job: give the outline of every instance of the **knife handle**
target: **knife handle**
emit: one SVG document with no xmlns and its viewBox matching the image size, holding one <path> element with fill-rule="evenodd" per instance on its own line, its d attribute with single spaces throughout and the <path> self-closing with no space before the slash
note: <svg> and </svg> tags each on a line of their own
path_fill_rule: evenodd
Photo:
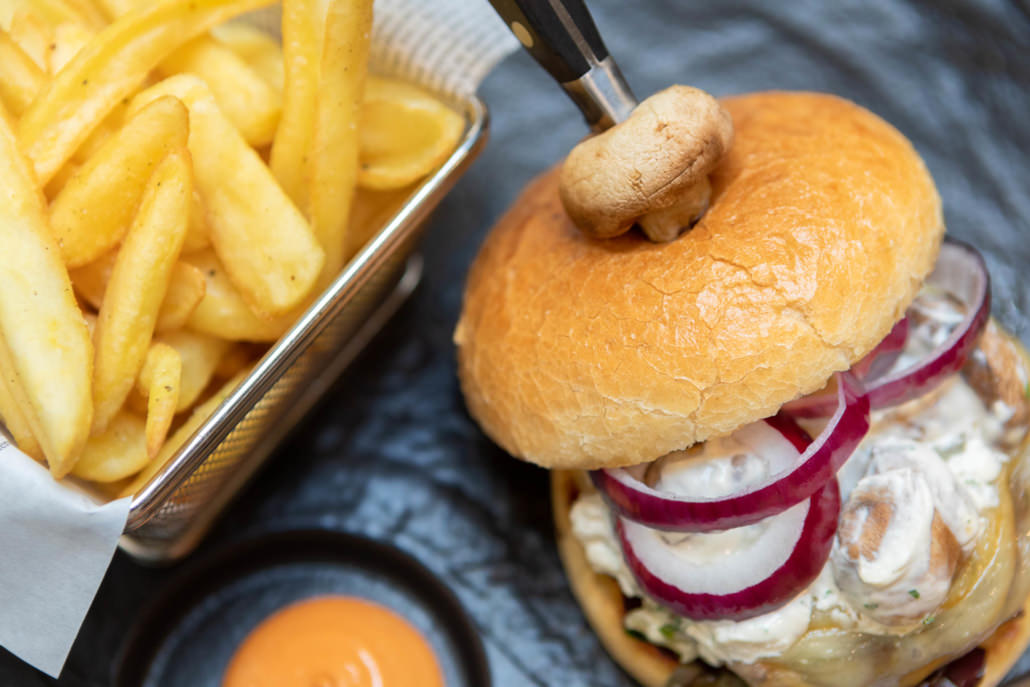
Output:
<svg viewBox="0 0 1030 687">
<path fill-rule="evenodd" d="M 490 0 L 495 9 L 529 53 L 562 87 L 580 109 L 591 128 L 599 132 L 626 118 L 636 104 L 636 100 L 607 49 L 583 0 Z"/>
</svg>

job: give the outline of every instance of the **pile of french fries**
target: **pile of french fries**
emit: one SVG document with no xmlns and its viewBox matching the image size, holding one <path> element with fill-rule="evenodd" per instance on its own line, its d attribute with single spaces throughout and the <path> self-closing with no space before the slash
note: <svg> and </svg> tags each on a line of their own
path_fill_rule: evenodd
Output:
<svg viewBox="0 0 1030 687">
<path fill-rule="evenodd" d="M 21 450 L 48 465 L 55 478 L 70 475 L 99 484 L 107 494 L 131 494 L 151 478 L 242 379 L 268 342 L 276 340 L 338 273 L 381 221 L 383 203 L 395 201 L 448 157 L 462 134 L 465 119 L 425 92 L 408 84 L 366 75 L 372 19 L 372 0 L 284 0 L 281 42 L 238 16 L 273 3 L 268 0 L 0 0 L 0 332 L 0 419 Z"/>
</svg>

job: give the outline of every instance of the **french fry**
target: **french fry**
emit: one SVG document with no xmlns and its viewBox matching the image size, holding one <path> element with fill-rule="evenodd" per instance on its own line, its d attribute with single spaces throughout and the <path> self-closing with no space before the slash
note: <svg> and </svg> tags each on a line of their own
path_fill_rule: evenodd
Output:
<svg viewBox="0 0 1030 687">
<path fill-rule="evenodd" d="M 106 142 L 125 125 L 128 103 L 124 100 L 118 103 L 115 107 L 89 134 L 72 155 L 71 160 L 82 165 L 94 156 Z"/>
<path fill-rule="evenodd" d="M 127 411 L 122 411 L 114 417 L 105 431 L 90 437 L 80 459 L 71 473 L 77 477 L 101 483 L 115 482 L 135 474 L 146 465 L 148 459 L 146 445 L 145 422 L 139 416 Z"/>
<path fill-rule="evenodd" d="M 360 159 L 358 182 L 361 187 L 377 190 L 388 190 L 407 186 L 423 177 L 444 162 L 458 142 L 464 129 L 464 121 L 462 117 L 422 89 L 399 81 L 369 77 L 359 123 Z"/>
<path fill-rule="evenodd" d="M 144 189 L 154 169 L 169 152 L 185 147 L 188 134 L 188 112 L 176 98 L 159 98 L 132 116 L 122 129 L 110 138 L 66 183 L 51 205 L 51 227 L 59 245 L 65 262 L 71 269 L 90 263 L 109 251 L 123 238 L 131 223 Z"/>
<path fill-rule="evenodd" d="M 330 0 L 324 21 L 322 53 L 311 148 L 307 155 L 307 209 L 314 232 L 327 256 L 319 284 L 328 284 L 342 269 L 349 250 L 347 242 L 348 219 L 357 178 L 358 158 L 358 133 L 357 124 L 364 86 L 372 22 L 372 0 Z"/>
<path fill-rule="evenodd" d="M 203 274 L 197 268 L 179 261 L 173 268 L 168 290 L 161 304 L 156 325 L 156 331 L 161 334 L 183 328 L 205 295 L 206 282 Z"/>
<path fill-rule="evenodd" d="M 49 45 L 49 65 L 51 74 L 57 74 L 92 38 L 94 33 L 79 22 L 64 22 L 57 25 L 54 30 L 53 42 Z"/>
<path fill-rule="evenodd" d="M 224 340 L 186 330 L 179 330 L 158 337 L 157 342 L 175 350 L 181 362 L 181 380 L 175 412 L 180 412 L 192 406 L 200 397 L 211 381 L 219 363 L 232 344 Z M 146 396 L 144 389 L 138 384 L 137 389 Z"/>
<path fill-rule="evenodd" d="M 195 267 L 182 262 L 178 262 L 173 266 L 167 291 L 159 311 L 156 326 L 156 332 L 171 331 L 185 326 L 191 314 L 203 298 L 206 286 L 204 275 Z M 70 271 L 70 277 L 77 293 L 88 303 L 99 310 L 102 304 L 107 286 L 114 268 L 116 253 L 112 251 L 95 261 L 77 269 Z"/>
<path fill-rule="evenodd" d="M 147 405 L 145 432 L 147 458 L 154 458 L 165 440 L 178 406 L 183 369 L 183 363 L 177 350 L 167 344 L 158 342 L 151 345 L 138 378 L 137 389 L 146 389 Z"/>
<path fill-rule="evenodd" d="M 21 48 L 6 31 L 0 30 L 0 100 L 8 111 L 17 117 L 21 116 L 46 83 L 46 75 L 31 58 Z"/>
<path fill-rule="evenodd" d="M 19 450 L 36 460 L 43 461 L 44 457 L 40 446 L 32 432 L 29 420 L 11 392 L 4 377 L 0 376 L 0 422 L 6 427 Z"/>
<path fill-rule="evenodd" d="M 46 221 L 45 201 L 34 180 L 28 161 L 23 157 L 6 117 L 0 117 L 0 188 L 4 188 L 5 202 L 0 205 L 0 246 L 3 252 L 0 261 L 0 373 L 41 447 L 53 474 L 60 478 L 70 470 L 86 442 L 92 418 L 91 384 L 93 351 L 85 323 L 76 303 L 68 276 Z"/>
<path fill-rule="evenodd" d="M 214 25 L 243 12 L 269 4 L 271 0 L 159 0 L 121 17 L 98 34 L 50 83 L 26 111 L 18 123 L 18 140 L 22 151 L 32 162 L 40 183 L 45 185 L 69 158 L 89 134 L 120 101 L 130 96 L 152 70 L 173 50 Z"/>
<path fill-rule="evenodd" d="M 239 56 L 270 86 L 279 93 L 283 93 L 285 81 L 285 66 L 282 46 L 275 38 L 258 28 L 247 23 L 238 20 L 216 26 L 211 29 L 212 36 Z"/>
<path fill-rule="evenodd" d="M 278 125 L 282 107 L 282 95 L 263 80 L 243 59 L 208 35 L 198 37 L 175 51 L 161 63 L 161 72 L 169 76 L 184 73 L 197 75 L 207 83 L 222 111 L 251 146 L 259 147 L 271 144 Z"/>
<path fill-rule="evenodd" d="M 226 379 L 233 377 L 243 369 L 252 365 L 260 357 L 264 350 L 261 346 L 253 344 L 233 343 L 227 352 L 222 356 L 217 365 L 214 372 L 215 377 Z"/>
<path fill-rule="evenodd" d="M 271 142 L 278 124 L 281 108 L 281 89 L 274 90 L 243 60 L 231 50 L 208 35 L 201 35 L 177 49 L 161 62 L 159 70 L 165 77 L 187 72 L 201 77 L 209 86 L 223 111 L 252 147 L 265 146 Z M 149 0 L 107 0 L 108 9 L 113 17 L 119 17 Z"/>
<path fill-rule="evenodd" d="M 93 432 L 102 432 L 118 411 L 132 387 L 146 356 L 162 302 L 167 291 L 173 267 L 178 257 L 187 226 L 192 188 L 192 179 L 188 153 L 172 151 L 156 169 L 144 192 L 136 217 L 118 253 L 99 313 L 94 339 L 96 349 L 93 390 L 94 406 Z"/>
<path fill-rule="evenodd" d="M 182 261 L 199 268 L 205 279 L 205 295 L 189 318 L 187 325 L 190 329 L 216 337 L 234 341 L 268 342 L 277 340 L 296 320 L 296 312 L 271 319 L 260 318 L 251 311 L 229 278 L 225 269 L 211 249 L 183 256 Z"/>
<path fill-rule="evenodd" d="M 131 496 L 145 486 L 160 470 L 168 461 L 190 438 L 194 433 L 215 411 L 218 407 L 239 385 L 249 373 L 249 369 L 243 371 L 225 383 L 219 390 L 203 403 L 194 408 L 190 416 L 169 438 L 162 447 L 157 456 L 148 463 L 138 475 L 134 481 L 121 492 L 121 496 Z"/>
<path fill-rule="evenodd" d="M 141 0 L 97 0 L 100 7 L 109 20 L 114 20 L 131 11 L 142 4 Z"/>
<path fill-rule="evenodd" d="M 42 19 L 53 26 L 66 22 L 75 22 L 95 31 L 104 27 L 107 22 L 103 14 L 87 0 L 3 0 L 0 4 L 0 23 L 5 27 L 9 27 L 16 12 L 24 8 L 29 8 L 33 11 Z"/>
<path fill-rule="evenodd" d="M 202 198 L 214 248 L 234 284 L 249 306 L 262 316 L 271 317 L 284 314 L 301 304 L 311 291 L 324 262 L 324 254 L 305 219 L 283 192 L 257 153 L 247 144 L 221 111 L 205 82 L 193 75 L 179 75 L 162 81 L 137 96 L 130 110 L 163 96 L 174 95 L 186 104 L 190 112 L 189 148 L 192 155 L 197 187 Z"/>
<path fill-rule="evenodd" d="M 98 31 L 106 27 L 108 23 L 107 18 L 98 6 L 91 0 L 33 0 L 44 4 L 48 2 L 58 5 L 62 5 L 66 9 L 74 13 L 85 27 Z"/>
<path fill-rule="evenodd" d="M 381 191 L 358 187 L 349 219 L 350 245 L 355 248 L 365 245 L 389 220 L 412 194 L 414 187 L 410 186 L 396 189 Z"/>
<path fill-rule="evenodd" d="M 49 73 L 49 47 L 53 41 L 53 32 L 52 27 L 32 6 L 26 5 L 14 13 L 9 28 L 9 32 L 14 40 L 21 48 L 35 63 L 43 73 Z"/>
<path fill-rule="evenodd" d="M 270 166 L 281 186 L 298 207 L 306 207 L 306 157 L 311 147 L 314 131 L 322 33 L 316 10 L 319 0 L 284 0 L 281 26 L 285 67 L 285 89 L 280 125 L 271 149 Z"/>
<path fill-rule="evenodd" d="M 205 249 L 211 245 L 210 236 L 210 229 L 207 223 L 206 211 L 203 206 L 203 202 L 199 193 L 195 187 L 190 216 L 190 222 L 184 242 L 183 249 L 184 254 Z"/>
</svg>

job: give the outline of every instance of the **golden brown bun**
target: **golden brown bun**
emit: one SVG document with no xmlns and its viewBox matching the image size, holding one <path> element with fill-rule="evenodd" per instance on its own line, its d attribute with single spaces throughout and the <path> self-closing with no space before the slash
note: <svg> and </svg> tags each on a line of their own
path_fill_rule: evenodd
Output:
<svg viewBox="0 0 1030 687">
<path fill-rule="evenodd" d="M 624 631 L 623 618 L 625 614 L 624 599 L 617 584 L 612 578 L 594 572 L 590 567 L 582 547 L 572 533 L 569 512 L 582 486 L 581 474 L 573 471 L 553 471 L 551 480 L 552 500 L 558 549 L 570 586 L 588 621 L 608 653 L 625 671 L 644 687 L 663 687 L 679 664 L 671 655 L 641 640 L 631 637 Z M 1004 623 L 981 645 L 986 651 L 985 675 L 979 687 L 994 687 L 1001 682 L 1030 642 L 1030 598 L 1019 615 Z"/>
<path fill-rule="evenodd" d="M 939 197 L 922 161 L 904 136 L 870 112 L 834 96 L 802 93 L 764 93 L 725 99 L 736 130 L 733 147 L 713 175 L 713 203 L 699 223 L 677 241 L 654 245 L 633 232 L 608 241 L 586 239 L 565 215 L 558 194 L 558 176 L 554 169 L 531 184 L 488 237 L 470 272 L 462 315 L 455 334 L 461 383 L 471 413 L 493 440 L 514 455 L 547 467 L 591 468 L 641 463 L 772 414 L 785 402 L 820 388 L 833 372 L 845 369 L 872 349 L 900 317 L 935 261 L 943 231 Z"/>
</svg>

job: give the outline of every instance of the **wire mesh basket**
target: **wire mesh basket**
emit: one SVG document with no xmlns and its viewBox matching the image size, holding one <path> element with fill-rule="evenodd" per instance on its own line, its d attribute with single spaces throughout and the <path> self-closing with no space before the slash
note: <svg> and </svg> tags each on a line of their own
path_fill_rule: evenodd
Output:
<svg viewBox="0 0 1030 687">
<path fill-rule="evenodd" d="M 480 99 L 470 95 L 450 103 L 465 115 L 466 126 L 458 147 L 438 170 L 422 182 L 299 320 L 259 361 L 251 373 L 151 480 L 134 496 L 121 548 L 138 559 L 157 562 L 181 557 L 193 549 L 224 507 L 321 396 L 418 283 L 422 262 L 413 251 L 426 219 L 485 144 L 488 120 L 487 111 Z"/>
</svg>

